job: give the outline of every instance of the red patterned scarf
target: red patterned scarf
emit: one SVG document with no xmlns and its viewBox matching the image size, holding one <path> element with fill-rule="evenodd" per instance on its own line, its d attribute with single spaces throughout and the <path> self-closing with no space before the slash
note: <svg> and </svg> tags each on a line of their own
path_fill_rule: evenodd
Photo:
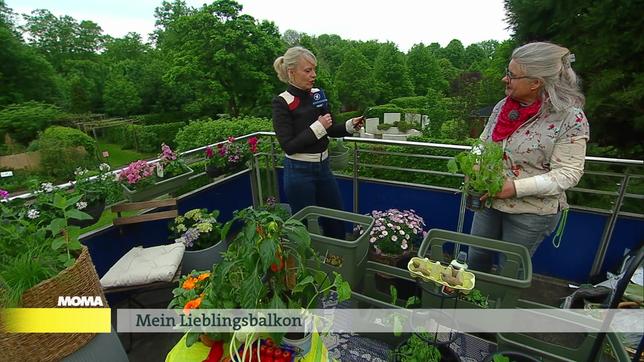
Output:
<svg viewBox="0 0 644 362">
<path fill-rule="evenodd" d="M 542 103 L 540 99 L 527 106 L 522 106 L 519 102 L 508 97 L 500 112 L 497 122 L 492 134 L 493 141 L 497 142 L 507 138 L 524 123 L 539 112 Z"/>
</svg>

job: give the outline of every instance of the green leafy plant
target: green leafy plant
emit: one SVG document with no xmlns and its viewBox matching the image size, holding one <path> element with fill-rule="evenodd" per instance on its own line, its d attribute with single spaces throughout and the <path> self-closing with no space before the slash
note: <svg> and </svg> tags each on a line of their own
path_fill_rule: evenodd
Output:
<svg viewBox="0 0 644 362">
<path fill-rule="evenodd" d="M 489 307 L 489 297 L 482 294 L 480 290 L 474 288 L 467 294 L 460 294 L 459 299 L 469 302 L 478 306 L 485 309 Z"/>
<path fill-rule="evenodd" d="M 510 362 L 510 358 L 501 354 L 495 354 L 494 356 L 493 354 L 492 361 L 495 362 Z"/>
<path fill-rule="evenodd" d="M 441 360 L 441 354 L 437 347 L 428 343 L 416 334 L 413 334 L 405 343 L 397 348 L 391 353 L 400 361 L 413 362 L 411 361 L 420 362 L 437 362 Z"/>
<path fill-rule="evenodd" d="M 45 184 L 35 200 L 13 200 L 9 202 L 0 202 L 0 306 L 19 306 L 22 293 L 42 281 L 52 277 L 73 264 L 80 253 L 82 246 L 78 238 L 81 227 L 68 225 L 71 219 L 86 220 L 92 217 L 77 209 L 77 204 L 83 196 L 55 189 L 49 184 Z"/>
<path fill-rule="evenodd" d="M 505 180 L 503 160 L 503 150 L 501 146 L 493 142 L 484 142 L 479 140 L 474 143 L 471 151 L 465 151 L 458 154 L 448 162 L 448 168 L 450 172 L 455 173 L 459 171 L 465 175 L 465 179 L 463 187 L 465 191 L 487 192 L 492 197 L 501 191 Z"/>
<path fill-rule="evenodd" d="M 120 189 L 114 175 L 110 171 L 110 165 L 103 163 L 98 166 L 98 172 L 94 172 L 83 168 L 77 168 L 75 172 L 75 178 L 74 189 L 79 193 L 84 195 L 81 201 L 89 205 L 101 202 L 111 203 L 117 201 L 120 194 Z"/>
<path fill-rule="evenodd" d="M 215 265 L 211 271 L 210 284 L 205 287 L 199 300 L 192 303 L 192 307 L 207 309 L 232 309 L 236 308 L 255 309 L 291 309 L 312 308 L 320 297 L 327 295 L 333 290 L 337 290 L 339 302 L 348 299 L 351 293 L 349 284 L 338 274 L 334 273 L 332 277 L 319 270 L 319 258 L 311 247 L 310 236 L 305 226 L 297 220 L 284 220 L 277 215 L 268 211 L 248 208 L 235 212 L 233 219 L 222 226 L 222 237 L 226 237 L 232 226 L 241 224 L 242 228 L 231 242 L 229 248 L 222 256 L 222 261 Z M 211 339 L 229 341 L 233 338 L 231 333 L 206 333 Z M 188 345 L 197 342 L 200 332 L 191 332 L 186 340 Z M 176 295 L 170 305 L 175 307 L 187 302 L 180 295 Z M 271 335 L 276 342 L 281 341 L 282 334 L 275 333 Z M 248 342 L 249 337 L 243 339 Z"/>
</svg>

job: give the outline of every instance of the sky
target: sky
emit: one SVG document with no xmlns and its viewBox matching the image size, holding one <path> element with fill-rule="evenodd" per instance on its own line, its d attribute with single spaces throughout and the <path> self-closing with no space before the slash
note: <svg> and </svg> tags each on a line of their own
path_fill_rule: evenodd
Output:
<svg viewBox="0 0 644 362">
<path fill-rule="evenodd" d="M 396 43 L 401 51 L 408 51 L 414 44 L 421 43 L 427 45 L 436 41 L 444 47 L 453 39 L 458 39 L 465 45 L 492 39 L 501 41 L 510 38 L 502 0 L 399 0 L 395 1 L 331 0 L 305 1 L 285 0 L 236 0 L 244 6 L 242 12 L 260 20 L 274 21 L 282 34 L 286 30 L 291 29 L 311 35 L 336 34 L 347 40 L 376 40 L 380 42 L 390 41 Z M 18 14 L 29 13 L 35 9 L 47 9 L 57 16 L 68 15 L 78 20 L 91 20 L 98 24 L 106 34 L 120 38 L 128 32 L 138 32 L 145 40 L 154 28 L 154 10 L 163 0 L 113 0 L 109 1 L 95 0 L 4 0 L 8 7 Z M 204 0 L 185 0 L 189 6 L 198 7 L 204 4 Z"/>
</svg>

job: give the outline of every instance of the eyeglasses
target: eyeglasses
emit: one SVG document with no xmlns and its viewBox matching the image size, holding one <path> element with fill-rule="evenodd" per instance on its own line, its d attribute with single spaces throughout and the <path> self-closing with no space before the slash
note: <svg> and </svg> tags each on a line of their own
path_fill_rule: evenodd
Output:
<svg viewBox="0 0 644 362">
<path fill-rule="evenodd" d="M 515 76 L 510 72 L 508 68 L 505 68 L 505 75 L 508 79 L 513 80 L 527 78 L 532 78 L 534 77 L 528 76 Z"/>
</svg>

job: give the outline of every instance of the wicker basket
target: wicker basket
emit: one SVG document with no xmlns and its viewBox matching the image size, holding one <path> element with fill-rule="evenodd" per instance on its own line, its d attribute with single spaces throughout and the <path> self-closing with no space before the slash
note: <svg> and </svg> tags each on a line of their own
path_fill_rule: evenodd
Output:
<svg viewBox="0 0 644 362">
<path fill-rule="evenodd" d="M 24 292 L 22 298 L 22 308 L 57 308 L 58 296 L 100 296 L 106 308 L 107 302 L 104 296 L 97 273 L 93 264 L 87 247 L 83 246 L 80 254 L 75 263 L 55 276 L 40 283 Z M 15 361 L 58 361 L 81 348 L 91 340 L 97 334 L 93 333 L 32 333 L 28 334 L 16 333 L 14 334 L 0 334 L 0 349 L 2 353 L 0 360 Z"/>
</svg>

